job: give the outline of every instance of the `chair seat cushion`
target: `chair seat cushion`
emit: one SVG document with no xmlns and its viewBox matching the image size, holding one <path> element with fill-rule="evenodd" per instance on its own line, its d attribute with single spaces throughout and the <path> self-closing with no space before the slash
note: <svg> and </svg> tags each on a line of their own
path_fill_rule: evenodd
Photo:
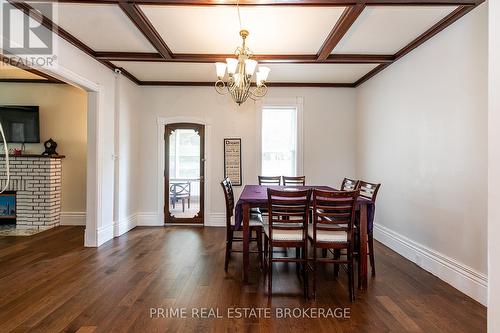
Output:
<svg viewBox="0 0 500 333">
<path fill-rule="evenodd" d="M 272 235 L 272 239 L 278 241 L 300 241 L 304 240 L 303 235 L 303 231 L 301 230 L 286 230 L 273 228 Z M 267 236 L 269 236 L 269 224 L 264 224 L 264 231 Z M 290 223 L 285 224 L 289 226 L 290 226 Z"/>
<path fill-rule="evenodd" d="M 262 214 L 257 214 L 252 212 L 250 215 L 250 217 L 249 226 L 253 227 L 254 226 L 262 226 L 263 224 Z M 234 226 L 235 224 L 235 219 L 233 215 L 231 218 L 231 225 Z"/>
<path fill-rule="evenodd" d="M 345 231 L 331 230 L 317 230 L 316 239 L 317 242 L 335 243 L 336 242 L 347 242 L 347 232 Z M 313 225 L 310 225 L 308 229 L 308 234 L 311 239 L 313 239 L 314 235 Z"/>
</svg>

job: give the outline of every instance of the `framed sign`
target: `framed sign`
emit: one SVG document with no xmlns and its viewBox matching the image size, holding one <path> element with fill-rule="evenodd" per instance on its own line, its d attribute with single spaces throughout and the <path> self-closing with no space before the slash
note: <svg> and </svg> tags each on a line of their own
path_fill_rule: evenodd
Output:
<svg viewBox="0 0 500 333">
<path fill-rule="evenodd" d="M 241 157 L 241 138 L 225 138 L 224 141 L 224 178 L 229 177 L 231 181 L 234 186 L 242 186 Z"/>
</svg>

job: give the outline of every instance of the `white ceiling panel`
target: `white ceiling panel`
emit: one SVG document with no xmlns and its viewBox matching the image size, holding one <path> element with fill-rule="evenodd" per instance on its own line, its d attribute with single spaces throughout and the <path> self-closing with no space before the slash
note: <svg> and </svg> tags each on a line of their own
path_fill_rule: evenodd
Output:
<svg viewBox="0 0 500 333">
<path fill-rule="evenodd" d="M 173 62 L 169 63 L 165 62 L 122 62 L 116 61 L 112 63 L 125 69 L 141 81 L 205 81 L 210 82 L 216 80 L 215 65 L 211 63 L 181 63 Z"/>
<path fill-rule="evenodd" d="M 271 64 L 265 66 L 271 68 L 271 72 L 269 75 L 269 82 L 303 82 L 326 83 L 352 83 L 379 65 L 377 64 Z"/>
<path fill-rule="evenodd" d="M 271 6 L 249 7 L 240 7 L 243 28 L 249 30 L 250 34 L 247 40 L 247 45 L 254 53 L 265 54 L 316 54 L 345 8 L 341 7 L 329 7 Z M 201 53 L 224 54 L 232 53 L 242 43 L 239 34 L 238 14 L 235 6 L 152 6 L 146 5 L 141 8 L 163 38 L 166 43 L 174 53 Z"/>
<path fill-rule="evenodd" d="M 377 66 L 379 64 L 266 64 L 271 70 L 269 77 L 269 82 L 294 82 L 305 83 L 309 82 L 320 83 L 352 83 Z M 142 81 L 185 81 L 208 82 L 215 82 L 216 78 L 215 68 L 214 64 L 208 63 L 186 63 L 164 62 L 114 62 L 115 65 L 123 68 Z"/>
<path fill-rule="evenodd" d="M 88 4 L 60 3 L 58 6 L 58 25 L 67 31 L 95 51 L 138 52 L 156 52 L 155 49 L 117 5 L 97 4 Z"/>
<path fill-rule="evenodd" d="M 430 7 L 418 6 L 368 6 L 362 13 L 333 51 L 332 53 L 357 54 L 394 54 L 404 47 L 456 8 L 455 6 L 434 6 Z"/>
<path fill-rule="evenodd" d="M 0 79 L 28 79 L 45 80 L 45 78 L 39 76 L 13 66 L 8 65 L 4 63 L 0 64 Z"/>
</svg>

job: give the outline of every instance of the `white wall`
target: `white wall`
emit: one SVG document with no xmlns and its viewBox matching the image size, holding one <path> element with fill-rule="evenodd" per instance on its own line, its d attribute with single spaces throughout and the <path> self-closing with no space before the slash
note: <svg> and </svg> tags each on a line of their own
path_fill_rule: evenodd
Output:
<svg viewBox="0 0 500 333">
<path fill-rule="evenodd" d="M 139 224 L 158 225 L 163 224 L 161 202 L 158 202 L 158 186 L 163 180 L 158 178 L 158 143 L 159 138 L 157 132 L 157 117 L 175 118 L 179 121 L 200 121 L 207 124 L 206 170 L 207 212 L 206 221 L 208 225 L 223 224 L 225 211 L 222 191 L 219 184 L 223 177 L 223 137 L 242 137 L 242 150 L 243 180 L 245 184 L 256 184 L 259 169 L 258 154 L 258 121 L 259 105 L 249 101 L 238 107 L 229 96 L 218 96 L 213 87 L 141 87 L 139 97 L 140 101 L 137 113 L 141 118 L 137 123 L 140 146 L 139 158 L 135 162 L 139 164 L 141 179 L 138 186 Z M 268 101 L 285 99 L 294 101 L 296 97 L 303 97 L 304 163 L 304 173 L 309 184 L 320 183 L 338 186 L 344 176 L 353 175 L 355 171 L 355 89 L 307 88 L 271 88 L 267 97 Z M 241 188 L 237 188 L 235 195 L 239 196 Z"/>
<path fill-rule="evenodd" d="M 376 217 L 376 237 L 417 263 L 483 303 L 486 301 L 487 244 L 487 9 L 483 4 L 423 45 L 370 80 L 358 90 L 358 177 L 382 183 L 378 199 Z"/>
<path fill-rule="evenodd" d="M 0 83 L 0 105 L 35 105 L 40 106 L 40 144 L 26 144 L 26 153 L 40 154 L 44 151 L 43 142 L 52 138 L 58 143 L 57 152 L 67 156 L 63 161 L 61 210 L 63 223 L 66 216 L 78 215 L 84 223 L 84 214 L 86 207 L 86 176 L 87 132 L 87 97 L 84 91 L 69 85 L 55 84 L 34 84 Z M 9 148 L 19 148 L 21 144 L 9 144 Z"/>
<path fill-rule="evenodd" d="M 137 187 L 141 180 L 141 176 L 137 160 L 140 146 L 138 131 L 137 130 L 140 118 L 139 107 L 137 96 L 138 92 L 138 87 L 122 75 L 117 78 L 117 107 L 115 111 L 115 125 L 119 124 L 115 129 L 115 186 L 114 190 L 115 194 L 114 211 L 115 236 L 118 236 L 136 226 L 137 221 L 138 203 L 138 192 Z"/>
<path fill-rule="evenodd" d="M 488 5 L 489 7 L 489 125 L 488 178 L 489 183 L 488 194 L 488 271 L 489 275 L 488 306 L 488 332 L 493 333 L 500 332 L 500 263 L 499 259 L 500 251 L 500 147 L 499 143 L 500 141 L 500 3 L 497 1 L 490 1 Z"/>
</svg>

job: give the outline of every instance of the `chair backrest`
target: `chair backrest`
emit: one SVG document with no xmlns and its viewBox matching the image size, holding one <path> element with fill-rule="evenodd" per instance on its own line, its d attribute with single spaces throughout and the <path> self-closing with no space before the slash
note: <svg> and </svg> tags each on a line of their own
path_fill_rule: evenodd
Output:
<svg viewBox="0 0 500 333">
<path fill-rule="evenodd" d="M 283 185 L 286 186 L 304 186 L 305 184 L 305 176 L 299 176 L 295 177 L 291 176 L 283 176 Z"/>
<path fill-rule="evenodd" d="M 226 205 L 226 222 L 227 226 L 230 226 L 231 217 L 233 216 L 234 212 L 235 203 L 234 200 L 234 196 L 233 187 L 230 179 L 229 178 L 225 178 L 221 183 L 224 193 Z"/>
<path fill-rule="evenodd" d="M 345 231 L 348 235 L 347 240 L 352 242 L 353 232 L 353 225 L 355 220 L 356 202 L 359 195 L 359 190 L 345 191 L 327 191 L 314 189 L 313 194 L 313 229 L 314 231 L 313 238 L 316 242 L 316 234 L 317 230 L 328 230 Z"/>
<path fill-rule="evenodd" d="M 185 182 L 187 183 L 175 183 L 171 184 L 170 189 L 170 193 L 175 196 L 189 195 L 191 192 L 191 186 L 190 182 Z"/>
<path fill-rule="evenodd" d="M 341 190 L 344 191 L 349 190 L 353 190 L 358 189 L 359 185 L 359 180 L 350 179 L 348 178 L 344 178 L 341 186 Z"/>
<path fill-rule="evenodd" d="M 268 188 L 268 201 L 269 223 L 269 237 L 272 241 L 272 235 L 273 229 L 288 230 L 302 230 L 304 239 L 307 239 L 307 228 L 309 217 L 309 212 L 311 197 L 311 190 L 286 191 L 282 190 L 275 190 Z"/>
<path fill-rule="evenodd" d="M 258 176 L 259 184 L 259 185 L 276 186 L 280 186 L 281 184 L 281 176 Z"/>
<path fill-rule="evenodd" d="M 374 202 L 375 202 L 379 189 L 381 185 L 380 183 L 376 184 L 377 183 L 372 183 L 361 180 L 359 183 L 360 196 L 370 199 Z"/>
</svg>

